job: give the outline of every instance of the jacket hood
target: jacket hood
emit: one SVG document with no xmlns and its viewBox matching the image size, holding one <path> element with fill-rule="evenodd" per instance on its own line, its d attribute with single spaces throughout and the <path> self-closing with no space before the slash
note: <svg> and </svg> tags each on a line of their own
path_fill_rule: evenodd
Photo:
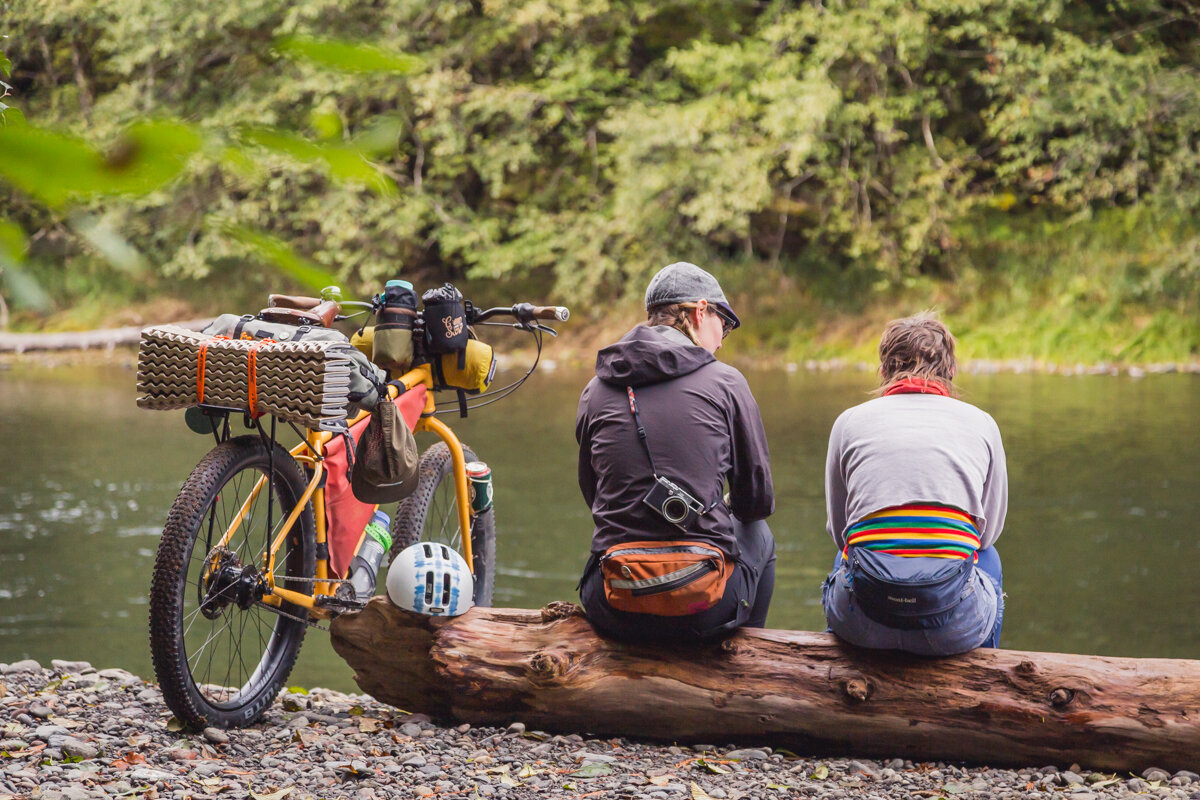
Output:
<svg viewBox="0 0 1200 800">
<path fill-rule="evenodd" d="M 716 360 L 713 354 L 691 342 L 684 334 L 670 327 L 638 325 L 615 343 L 600 350 L 596 362 L 596 376 L 608 384 L 639 386 L 663 382 L 691 373 Z"/>
</svg>

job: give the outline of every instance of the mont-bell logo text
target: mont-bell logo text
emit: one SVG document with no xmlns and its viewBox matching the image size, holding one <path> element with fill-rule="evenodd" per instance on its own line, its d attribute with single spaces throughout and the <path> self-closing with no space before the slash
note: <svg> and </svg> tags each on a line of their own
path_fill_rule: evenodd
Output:
<svg viewBox="0 0 1200 800">
<path fill-rule="evenodd" d="M 915 604 L 917 600 L 916 596 L 906 597 L 900 597 L 889 595 L 887 595 L 887 601 L 902 604 Z"/>
</svg>

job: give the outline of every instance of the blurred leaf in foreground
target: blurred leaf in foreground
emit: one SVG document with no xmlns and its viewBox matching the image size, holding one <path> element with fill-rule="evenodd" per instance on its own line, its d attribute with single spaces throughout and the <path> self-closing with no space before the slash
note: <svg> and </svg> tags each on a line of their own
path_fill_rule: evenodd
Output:
<svg viewBox="0 0 1200 800">
<path fill-rule="evenodd" d="M 301 36 L 286 36 L 275 39 L 274 47 L 277 51 L 290 58 L 311 63 L 318 66 L 353 73 L 367 73 L 378 72 L 398 74 L 409 74 L 417 70 L 423 62 L 417 57 L 384 49 L 373 45 L 330 39 Z"/>
<path fill-rule="evenodd" d="M 261 147 L 306 163 L 324 163 L 334 179 L 366 185 L 381 195 L 393 195 L 396 191 L 395 183 L 368 161 L 363 150 L 352 145 L 331 145 L 317 144 L 295 134 L 267 128 L 247 127 L 240 130 L 239 137 L 246 144 Z M 368 138 L 365 143 L 374 147 L 374 142 Z M 394 143 L 395 135 L 389 140 Z"/>
<path fill-rule="evenodd" d="M 125 131 L 107 153 L 102 154 L 81 139 L 26 125 L 0 126 L 0 176 L 53 208 L 59 208 L 71 200 L 103 195 L 124 194 L 144 195 L 165 184 L 175 177 L 201 145 L 200 134 L 181 122 L 140 122 Z"/>
<path fill-rule="evenodd" d="M 0 259 L 6 259 L 7 263 L 18 263 L 23 261 L 28 248 L 28 244 L 24 233 L 18 225 L 8 220 L 0 219 Z"/>
<path fill-rule="evenodd" d="M 324 287 L 339 282 L 333 273 L 295 253 L 287 244 L 277 237 L 239 225 L 230 225 L 225 229 L 227 234 L 247 247 L 262 259 L 269 262 L 292 279 L 317 293 Z"/>
<path fill-rule="evenodd" d="M 52 306 L 51 297 L 20 266 L 24 259 L 28 248 L 28 244 L 24 233 L 19 226 L 8 220 L 0 219 L 0 281 L 6 294 L 20 305 L 41 312 L 48 311 Z"/>
<path fill-rule="evenodd" d="M 360 131 L 350 140 L 350 146 L 361 153 L 376 156 L 390 155 L 396 151 L 399 139 L 403 131 L 404 122 L 400 118 L 392 116 L 379 116 L 366 122 Z"/>
<path fill-rule="evenodd" d="M 111 226 L 107 219 L 81 213 L 73 213 L 70 218 L 71 227 L 113 266 L 122 271 L 132 275 L 140 275 L 145 274 L 147 266 L 142 254 Z"/>
</svg>

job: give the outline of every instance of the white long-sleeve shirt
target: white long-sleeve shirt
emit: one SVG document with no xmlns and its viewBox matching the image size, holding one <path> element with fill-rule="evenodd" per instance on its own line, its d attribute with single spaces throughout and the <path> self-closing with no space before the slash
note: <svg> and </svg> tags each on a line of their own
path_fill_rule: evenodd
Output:
<svg viewBox="0 0 1200 800">
<path fill-rule="evenodd" d="M 827 529 L 840 550 L 845 546 L 845 529 L 866 516 L 882 509 L 913 503 L 935 503 L 955 507 L 974 516 L 983 548 L 990 547 L 1001 533 L 1006 516 L 1008 488 L 1005 456 L 999 429 L 989 413 L 957 399 L 933 394 L 899 394 L 877 398 L 844 411 L 837 419 L 830 434 L 826 471 Z"/>
</svg>

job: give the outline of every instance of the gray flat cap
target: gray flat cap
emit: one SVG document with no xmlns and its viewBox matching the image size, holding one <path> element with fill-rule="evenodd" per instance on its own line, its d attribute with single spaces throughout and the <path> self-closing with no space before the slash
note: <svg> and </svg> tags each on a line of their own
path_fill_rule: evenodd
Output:
<svg viewBox="0 0 1200 800">
<path fill-rule="evenodd" d="M 730 305 L 716 278 L 705 270 L 689 262 L 675 262 L 663 268 L 651 279 L 645 294 L 645 304 L 647 311 L 656 306 L 672 303 L 694 302 L 703 299 L 716 306 L 731 320 L 735 329 L 740 326 L 740 320 Z"/>
</svg>

